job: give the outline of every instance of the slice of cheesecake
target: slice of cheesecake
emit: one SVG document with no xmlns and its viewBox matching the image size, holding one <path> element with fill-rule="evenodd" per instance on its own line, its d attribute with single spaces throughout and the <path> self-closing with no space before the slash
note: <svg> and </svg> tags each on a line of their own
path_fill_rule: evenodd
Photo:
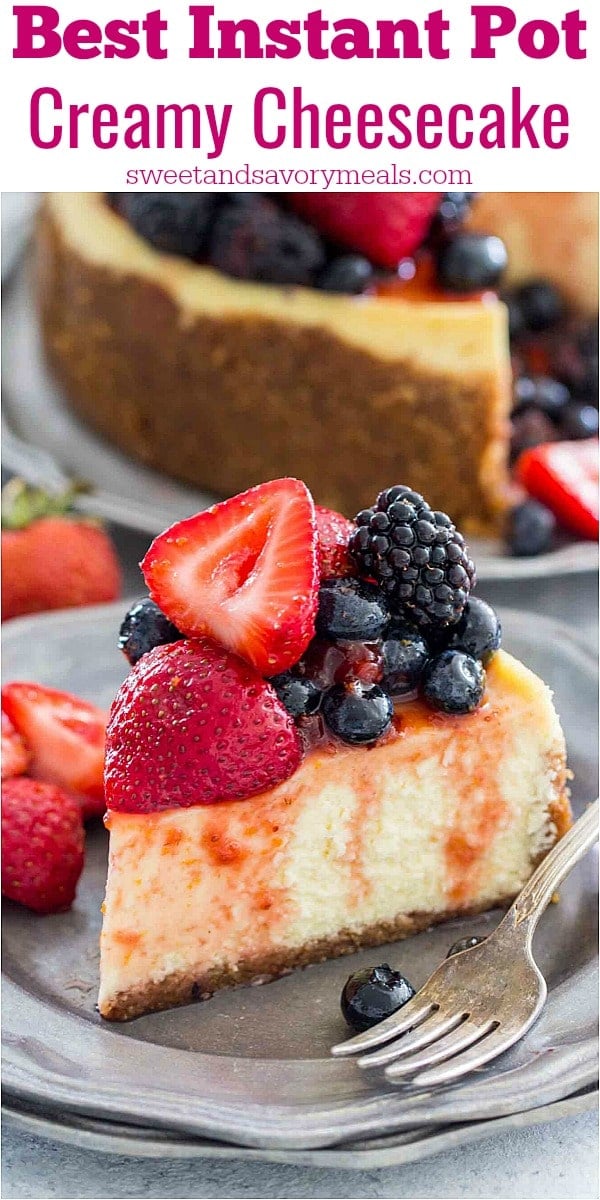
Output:
<svg viewBox="0 0 600 1200">
<path fill-rule="evenodd" d="M 474 712 L 456 717 L 433 711 L 419 700 L 397 705 L 390 733 L 372 747 L 351 747 L 337 743 L 310 751 L 290 779 L 248 799 L 153 812 L 109 812 L 110 858 L 101 943 L 100 1013 L 116 1021 L 201 998 L 222 987 L 277 977 L 292 968 L 406 936 L 451 917 L 503 905 L 518 892 L 538 862 L 570 823 L 564 739 L 548 688 L 524 666 L 500 650 L 488 665 L 484 702 Z"/>
<path fill-rule="evenodd" d="M 38 287 L 44 342 L 49 362 L 78 415 L 127 453 L 161 471 L 219 495 L 232 494 L 273 476 L 292 475 L 305 479 L 318 502 L 351 514 L 368 505 L 382 478 L 406 478 L 438 508 L 451 511 L 469 532 L 498 531 L 508 504 L 508 455 L 511 384 L 506 308 L 492 296 L 462 299 L 338 295 L 304 287 L 285 287 L 236 280 L 206 266 L 156 251 L 119 216 L 100 193 L 49 193 L 44 200 L 37 241 Z"/>
</svg>

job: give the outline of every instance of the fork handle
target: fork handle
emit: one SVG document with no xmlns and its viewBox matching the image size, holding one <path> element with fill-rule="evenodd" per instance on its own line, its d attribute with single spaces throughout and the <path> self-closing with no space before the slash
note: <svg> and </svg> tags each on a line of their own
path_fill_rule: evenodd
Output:
<svg viewBox="0 0 600 1200">
<path fill-rule="evenodd" d="M 598 798 L 587 810 L 541 862 L 507 913 L 504 922 L 516 928 L 526 921 L 527 925 L 523 931 L 530 938 L 533 934 L 539 919 L 549 902 L 555 890 L 576 864 L 599 838 L 598 824 L 600 807 Z"/>
</svg>

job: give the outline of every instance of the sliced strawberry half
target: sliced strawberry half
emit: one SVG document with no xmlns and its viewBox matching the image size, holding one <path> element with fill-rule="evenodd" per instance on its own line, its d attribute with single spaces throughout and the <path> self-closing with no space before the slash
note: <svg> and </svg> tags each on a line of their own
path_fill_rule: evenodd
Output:
<svg viewBox="0 0 600 1200">
<path fill-rule="evenodd" d="M 82 810 L 85 817 L 104 812 L 103 767 L 107 715 L 97 707 L 68 693 L 30 682 L 11 682 L 2 688 L 2 708 L 26 743 L 31 753 L 29 772 L 33 777 L 77 793 L 81 800 Z"/>
<path fill-rule="evenodd" d="M 260 674 L 269 676 L 281 672 L 297 662 L 313 636 L 318 597 L 317 536 L 314 503 L 303 482 L 287 478 L 264 483 L 170 527 L 152 543 L 141 566 L 152 599 L 184 635 L 193 638 L 207 634 L 254 666 Z"/>
<path fill-rule="evenodd" d="M 353 574 L 354 570 L 348 551 L 348 545 L 349 539 L 356 527 L 354 523 L 340 513 L 322 506 L 315 506 L 318 540 L 318 549 L 319 571 L 321 578 L 345 577 Z"/>
<path fill-rule="evenodd" d="M 29 761 L 29 753 L 23 739 L 14 727 L 4 711 L 1 715 L 1 774 L 2 780 L 22 775 L 27 769 Z"/>
</svg>

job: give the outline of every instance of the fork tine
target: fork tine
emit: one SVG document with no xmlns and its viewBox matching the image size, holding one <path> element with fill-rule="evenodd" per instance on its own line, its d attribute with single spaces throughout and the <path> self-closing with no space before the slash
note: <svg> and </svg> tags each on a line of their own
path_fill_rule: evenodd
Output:
<svg viewBox="0 0 600 1200">
<path fill-rule="evenodd" d="M 445 1036 L 436 1041 L 428 1048 L 402 1061 L 389 1066 L 386 1070 L 386 1076 L 391 1082 L 409 1075 L 414 1075 L 433 1064 L 438 1063 L 457 1055 L 482 1038 L 494 1028 L 494 1021 L 489 1021 L 483 1025 L 467 1019 Z"/>
<path fill-rule="evenodd" d="M 522 1028 L 514 1027 L 508 1031 L 503 1027 L 499 1027 L 481 1040 L 478 1044 L 444 1065 L 420 1073 L 410 1081 L 413 1086 L 421 1088 L 428 1088 L 456 1081 L 466 1074 L 484 1065 L 508 1049 L 518 1040 L 523 1032 Z"/>
<path fill-rule="evenodd" d="M 383 1066 L 394 1061 L 400 1057 L 422 1049 L 440 1039 L 462 1022 L 464 1014 L 460 1012 L 442 1014 L 436 1011 L 414 1029 L 404 1034 L 399 1040 L 395 1040 L 382 1049 L 371 1052 L 361 1057 L 357 1061 L 358 1067 L 367 1068 Z"/>
<path fill-rule="evenodd" d="M 385 1019 L 370 1030 L 366 1031 L 332 1047 L 331 1051 L 332 1055 L 341 1057 L 357 1054 L 382 1045 L 404 1032 L 421 1023 L 436 1007 L 432 1002 L 424 999 L 420 992 L 396 1013 Z"/>
</svg>

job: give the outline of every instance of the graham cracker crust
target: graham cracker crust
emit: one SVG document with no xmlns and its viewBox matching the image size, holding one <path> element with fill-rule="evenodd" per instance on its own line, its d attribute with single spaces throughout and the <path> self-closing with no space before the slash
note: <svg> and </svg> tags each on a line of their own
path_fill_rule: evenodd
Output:
<svg viewBox="0 0 600 1200">
<path fill-rule="evenodd" d="M 89 261 L 68 244 L 47 205 L 39 221 L 37 282 L 43 336 L 48 362 L 76 413 L 96 431 L 133 458 L 183 481 L 226 496 L 271 478 L 289 475 L 304 479 L 317 501 L 351 515 L 374 500 L 384 481 L 409 481 L 436 508 L 446 510 L 469 533 L 494 533 L 500 528 L 508 502 L 508 389 L 493 370 L 467 375 L 457 358 L 456 374 L 428 371 L 406 361 L 385 361 L 348 344 L 316 324 L 308 327 L 260 316 L 204 315 L 186 324 L 177 305 L 160 284 L 136 275 L 134 261 L 119 273 Z"/>
<path fill-rule="evenodd" d="M 508 907 L 515 896 L 500 897 L 494 904 L 484 904 L 466 909 L 436 913 L 422 913 L 402 914 L 393 920 L 370 925 L 359 931 L 341 931 L 333 937 L 316 939 L 296 948 L 282 948 L 262 957 L 248 959 L 232 966 L 174 972 L 159 982 L 150 981 L 142 986 L 117 994 L 100 1005 L 101 1016 L 108 1020 L 123 1021 L 148 1013 L 207 999 L 217 990 L 243 985 L 268 983 L 298 968 L 353 953 L 362 948 L 395 942 L 454 918 L 472 916 L 492 908 Z"/>
</svg>

